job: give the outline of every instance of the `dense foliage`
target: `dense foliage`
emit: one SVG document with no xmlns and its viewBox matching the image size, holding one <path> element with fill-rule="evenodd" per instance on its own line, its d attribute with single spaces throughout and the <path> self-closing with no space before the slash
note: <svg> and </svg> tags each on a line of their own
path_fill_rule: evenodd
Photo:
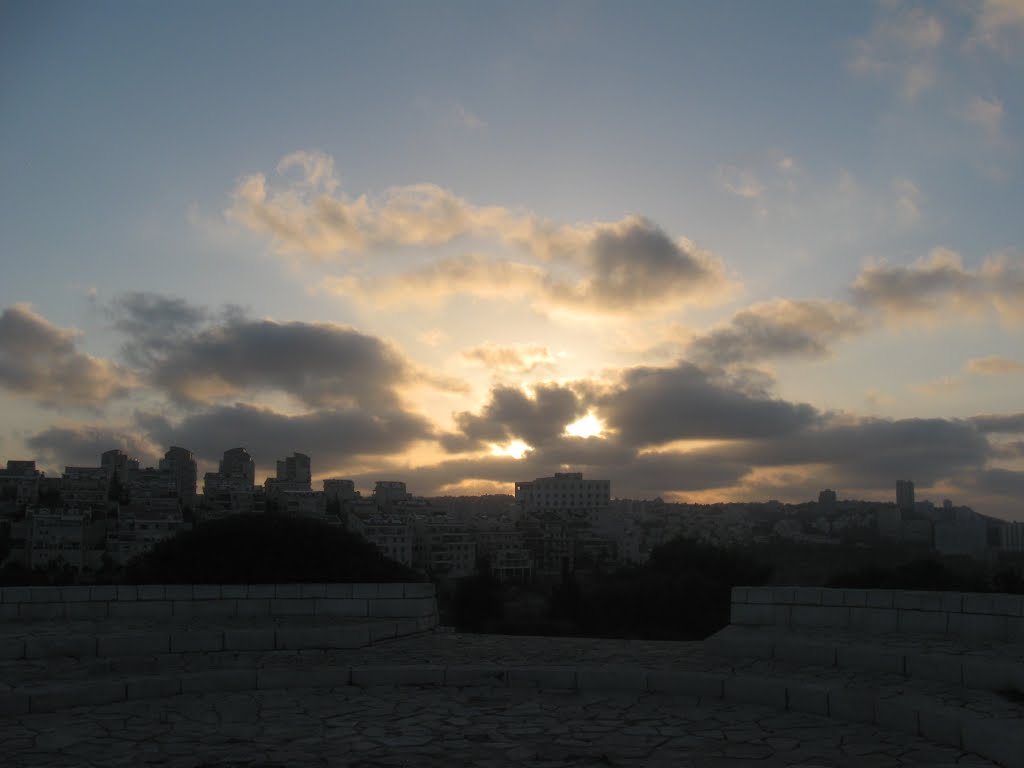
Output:
<svg viewBox="0 0 1024 768">
<path fill-rule="evenodd" d="M 125 565 L 125 583 L 209 583 L 374 582 L 421 581 L 413 571 L 383 556 L 375 547 L 360 536 L 316 519 L 264 514 L 250 514 L 233 516 L 204 523 L 191 530 L 160 542 L 151 550 Z"/>
<path fill-rule="evenodd" d="M 1024 593 L 1024 565 L 1007 562 L 991 564 L 971 559 L 952 559 L 922 558 L 907 563 L 889 567 L 871 567 L 841 572 L 830 579 L 827 586 L 852 588 L 982 592 Z"/>
</svg>

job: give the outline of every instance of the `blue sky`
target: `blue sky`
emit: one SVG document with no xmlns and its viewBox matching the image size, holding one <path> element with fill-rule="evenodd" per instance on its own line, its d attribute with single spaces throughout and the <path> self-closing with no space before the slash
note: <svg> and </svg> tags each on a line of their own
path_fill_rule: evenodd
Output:
<svg viewBox="0 0 1024 768">
<path fill-rule="evenodd" d="M 318 476 L 405 477 L 418 492 L 493 490 L 568 466 L 612 480 L 615 494 L 686 499 L 807 498 L 826 485 L 847 494 L 889 498 L 897 477 L 914 476 L 926 497 L 948 497 L 994 514 L 1023 518 L 1024 248 L 1021 241 L 1024 42 L 1024 2 L 882 3 L 758 2 L 646 3 L 6 3 L 0 7 L 0 405 L 0 457 L 35 456 L 53 473 L 119 441 L 148 460 L 176 439 L 209 464 L 225 449 L 246 442 L 264 470 L 293 449 L 311 453 Z M 588 438 L 564 434 L 564 427 L 588 413 L 604 428 Z M 671 428 L 644 432 L 644 402 L 654 404 Z M 364 432 L 365 439 L 332 440 L 324 425 Z M 888 464 L 878 467 L 864 455 L 883 439 Z M 356 369 L 389 397 L 370 397 Z"/>
</svg>

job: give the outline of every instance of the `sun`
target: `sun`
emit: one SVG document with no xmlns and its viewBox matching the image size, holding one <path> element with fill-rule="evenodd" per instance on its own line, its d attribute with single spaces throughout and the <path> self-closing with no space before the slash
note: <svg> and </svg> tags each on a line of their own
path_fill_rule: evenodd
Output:
<svg viewBox="0 0 1024 768">
<path fill-rule="evenodd" d="M 504 445 L 494 444 L 491 445 L 492 454 L 497 455 L 509 456 L 516 459 L 520 459 L 524 457 L 527 452 L 533 450 L 532 446 L 520 440 L 513 440 Z"/>
<path fill-rule="evenodd" d="M 601 436 L 606 425 L 591 412 L 575 422 L 566 426 L 564 434 L 577 437 L 584 437 Z"/>
</svg>

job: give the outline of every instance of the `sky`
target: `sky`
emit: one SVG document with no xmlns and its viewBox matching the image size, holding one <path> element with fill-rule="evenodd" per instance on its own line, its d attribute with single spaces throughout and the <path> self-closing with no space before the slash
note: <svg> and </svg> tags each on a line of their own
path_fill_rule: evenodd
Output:
<svg viewBox="0 0 1024 768">
<path fill-rule="evenodd" d="M 697 502 L 811 499 L 828 486 L 844 498 L 894 499 L 897 479 L 914 479 L 919 499 L 951 499 L 986 514 L 1024 521 L 1024 73 L 1024 0 L 823 3 L 816 0 L 603 3 L 599 2 L 33 2 L 0 2 L 0 459 L 34 458 L 51 475 L 70 465 L 97 465 L 101 451 L 118 446 L 151 465 L 173 444 L 191 449 L 206 472 L 229 447 L 247 446 L 263 477 L 295 450 L 312 456 L 314 478 L 401 479 L 420 495 L 512 492 L 512 483 L 567 470 L 611 480 L 613 496 Z"/>
</svg>

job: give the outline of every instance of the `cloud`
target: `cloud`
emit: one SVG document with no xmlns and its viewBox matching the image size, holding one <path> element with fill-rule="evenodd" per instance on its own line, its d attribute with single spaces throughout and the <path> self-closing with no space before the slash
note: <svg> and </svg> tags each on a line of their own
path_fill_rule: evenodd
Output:
<svg viewBox="0 0 1024 768">
<path fill-rule="evenodd" d="M 835 302 L 786 300 L 782 299 L 752 306 L 737 313 L 727 324 L 694 339 L 688 350 L 690 357 L 701 363 L 723 365 L 741 362 L 750 362 L 779 357 L 820 358 L 830 356 L 832 344 L 844 337 L 857 334 L 864 330 L 864 321 L 858 310 L 849 305 Z"/>
<path fill-rule="evenodd" d="M 64 406 L 72 405 L 87 406 L 98 405 L 133 388 L 137 384 L 131 373 L 108 361 L 79 351 L 75 345 L 80 335 L 77 331 L 56 326 L 32 310 L 29 304 L 18 303 L 4 309 L 0 316 L 0 387 L 18 396 L 29 397 L 47 405 Z"/>
<path fill-rule="evenodd" d="M 144 465 L 153 465 L 162 454 L 155 445 L 141 437 L 131 427 L 113 427 L 106 425 L 84 424 L 69 424 L 52 426 L 28 438 L 26 442 L 44 464 L 62 471 L 65 466 L 99 466 L 102 452 L 116 448 L 139 460 Z"/>
<path fill-rule="evenodd" d="M 418 184 L 388 189 L 381 198 L 349 197 L 340 192 L 331 157 L 318 153 L 300 152 L 287 156 L 278 167 L 279 176 L 298 169 L 299 179 L 272 185 L 261 173 L 240 180 L 226 216 L 271 239 L 282 254 L 302 254 L 325 260 L 370 253 L 393 255 L 397 248 L 431 248 L 463 240 L 469 244 L 481 240 L 513 250 L 514 259 L 465 255 L 449 257 L 397 273 L 386 268 L 397 261 L 375 260 L 376 273 L 326 276 L 321 285 L 324 290 L 377 302 L 436 302 L 456 294 L 526 298 L 545 306 L 601 313 L 659 306 L 674 310 L 683 301 L 702 303 L 719 300 L 731 286 L 717 257 L 684 238 L 673 238 L 645 217 L 631 215 L 617 222 L 559 225 L 526 212 L 497 206 L 479 207 L 434 184 Z"/>
<path fill-rule="evenodd" d="M 1024 434 L 1024 412 L 1015 414 L 984 414 L 973 417 L 969 420 L 978 430 L 984 433 Z"/>
<path fill-rule="evenodd" d="M 489 400 L 478 414 L 463 412 L 454 415 L 461 435 L 447 437 L 446 444 L 454 450 L 481 446 L 485 443 L 505 443 L 518 438 L 535 448 L 548 443 L 561 435 L 566 426 L 585 414 L 587 405 L 580 396 L 570 388 L 554 384 L 538 384 L 529 392 L 510 386 L 499 386 L 492 389 Z"/>
<path fill-rule="evenodd" d="M 1024 373 L 1024 362 L 998 356 L 987 356 L 989 357 L 971 358 L 965 365 L 965 371 L 973 374 L 991 376 L 1011 375 Z"/>
<path fill-rule="evenodd" d="M 1024 324 L 1024 259 L 1003 254 L 987 258 L 976 270 L 964 267 L 958 254 L 947 249 L 936 248 L 927 256 L 907 266 L 870 265 L 858 275 L 852 288 L 854 298 L 865 306 L 878 309 L 891 318 L 960 319 L 965 312 L 978 313 L 987 309 L 995 311 L 1006 325 Z"/>
<path fill-rule="evenodd" d="M 297 450 L 313 457 L 317 471 L 339 469 L 358 456 L 385 456 L 398 453 L 416 441 L 433 437 L 433 428 L 423 417 L 398 410 L 371 412 L 359 407 L 316 410 L 297 415 L 288 415 L 268 408 L 242 404 L 218 406 L 175 422 L 155 414 L 139 414 L 139 425 L 152 440 L 162 445 L 184 445 L 203 459 L 213 461 L 220 458 L 224 450 L 234 445 L 245 445 L 260 467 L 270 467 L 277 458 Z"/>
<path fill-rule="evenodd" d="M 234 398 L 246 392 L 282 391 L 308 407 L 356 406 L 371 410 L 396 408 L 398 387 L 418 380 L 447 389 L 453 386 L 412 366 L 397 350 L 383 340 L 348 327 L 329 323 L 283 322 L 250 319 L 237 309 L 228 309 L 219 319 L 203 322 L 211 315 L 177 299 L 135 294 L 116 300 L 109 308 L 116 328 L 130 335 L 126 347 L 128 358 L 142 366 L 150 383 L 181 402 L 211 403 Z"/>
<path fill-rule="evenodd" d="M 969 104 L 964 114 L 967 121 L 981 129 L 990 142 L 1002 142 L 1002 127 L 1004 115 L 1004 109 L 1002 101 L 998 99 L 986 99 L 982 97 L 974 97 Z"/>
<path fill-rule="evenodd" d="M 912 101 L 935 84 L 937 77 L 937 52 L 945 37 L 945 29 L 939 19 L 922 8 L 905 8 L 891 3 L 877 19 L 868 35 L 853 42 L 853 56 L 848 61 L 848 67 L 854 74 L 898 82 L 903 97 Z"/>
<path fill-rule="evenodd" d="M 983 0 L 976 18 L 973 39 L 979 41 L 983 44 L 1007 54 L 1011 53 L 1013 36 L 1024 33 L 1024 3 L 1019 0 Z"/>
<path fill-rule="evenodd" d="M 540 263 L 526 263 L 469 255 L 447 258 L 403 274 L 372 278 L 351 276 L 326 278 L 321 286 L 328 291 L 379 304 L 438 303 L 460 293 L 490 298 L 527 300 L 541 309 L 560 309 L 587 313 L 621 315 L 640 309 L 667 312 L 677 309 L 685 302 L 705 304 L 719 301 L 733 288 L 716 257 L 684 239 L 673 240 L 654 223 L 641 217 L 629 217 L 617 223 L 595 225 L 585 247 L 577 251 L 562 251 Z"/>
<path fill-rule="evenodd" d="M 956 393 L 960 390 L 962 383 L 959 378 L 952 376 L 944 376 L 937 379 L 912 386 L 911 390 L 920 395 L 926 397 L 937 398 L 946 397 Z"/>
<path fill-rule="evenodd" d="M 524 344 L 511 346 L 502 346 L 489 343 L 463 351 L 462 356 L 470 362 L 492 370 L 519 373 L 528 373 L 542 367 L 549 368 L 555 363 L 556 358 L 546 346 Z"/>
<path fill-rule="evenodd" d="M 640 367 L 624 371 L 618 384 L 597 398 L 601 417 L 629 444 L 639 446 L 659 445 L 682 439 L 723 439 L 753 437 L 775 437 L 800 431 L 820 419 L 820 414 L 807 404 L 794 404 L 743 391 L 728 382 L 712 378 L 708 372 L 690 363 L 680 362 L 674 367 L 662 368 Z"/>
<path fill-rule="evenodd" d="M 923 197 L 917 185 L 909 179 L 902 177 L 898 177 L 893 180 L 891 185 L 894 198 L 894 211 L 898 220 L 908 225 L 915 223 L 921 218 L 921 206 Z"/>
</svg>

